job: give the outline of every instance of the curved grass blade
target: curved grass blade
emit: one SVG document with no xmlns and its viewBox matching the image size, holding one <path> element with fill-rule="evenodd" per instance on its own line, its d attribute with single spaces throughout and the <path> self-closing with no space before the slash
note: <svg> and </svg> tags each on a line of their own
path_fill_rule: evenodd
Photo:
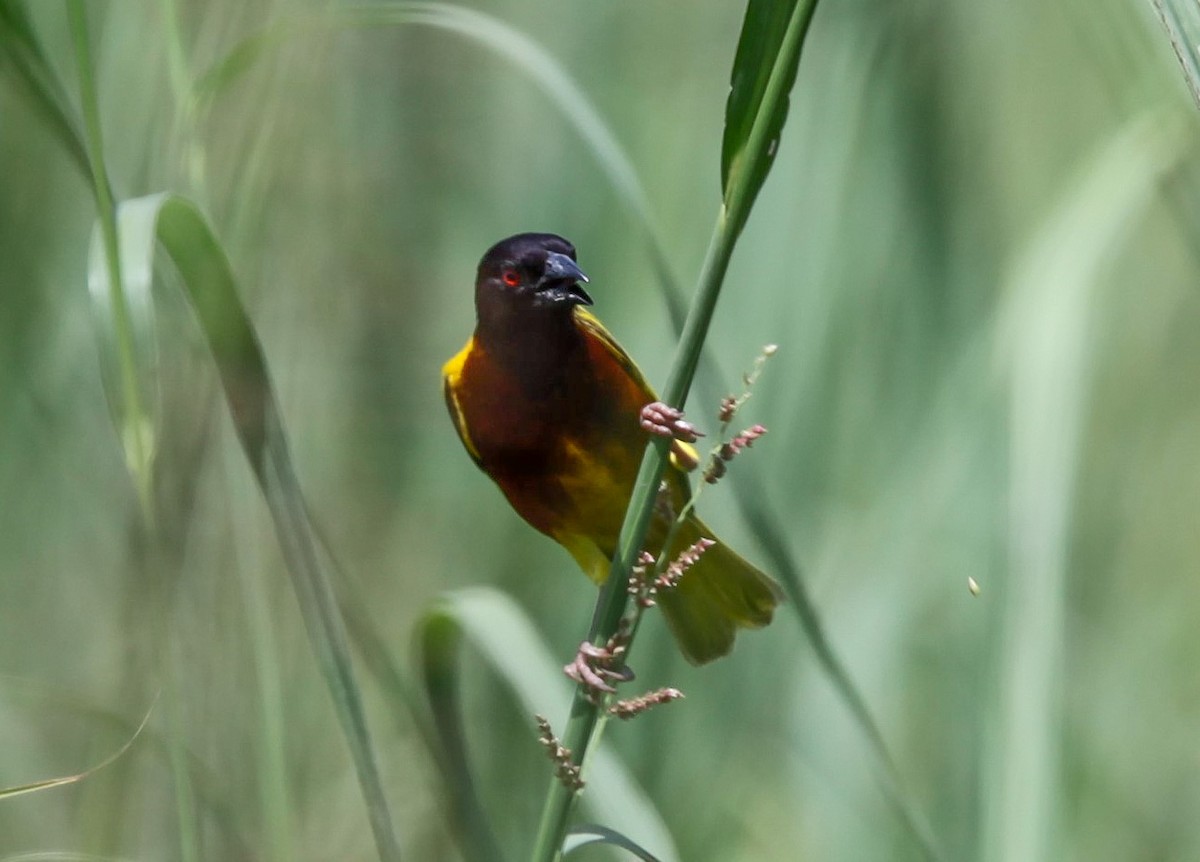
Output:
<svg viewBox="0 0 1200 862">
<path fill-rule="evenodd" d="M 462 628 L 453 615 L 434 612 L 426 615 L 418 624 L 422 677 L 432 718 L 434 750 L 448 790 L 453 829 L 468 860 L 500 860 L 504 858 L 478 794 L 469 764 L 458 684 L 458 654 L 461 648 Z"/>
<path fill-rule="evenodd" d="M 668 263 L 645 192 L 631 160 L 607 122 L 564 66 L 537 41 L 492 15 L 476 10 L 438 2 L 379 2 L 332 8 L 333 21 L 350 26 L 373 24 L 409 25 L 427 27 L 458 35 L 490 51 L 526 74 L 531 82 L 542 90 L 588 147 L 619 198 L 643 229 L 655 271 L 668 296 L 680 290 Z M 197 101 L 209 101 L 236 82 L 270 46 L 284 42 L 287 27 L 321 26 L 321 19 L 306 18 L 291 22 L 277 22 L 272 29 L 244 39 L 200 76 L 193 91 Z"/>
<path fill-rule="evenodd" d="M 737 196 L 744 198 L 730 227 L 734 234 L 740 233 L 753 201 L 772 166 L 789 107 L 789 94 L 795 81 L 801 48 L 816 6 L 816 0 L 749 0 L 731 73 L 731 87 L 727 102 L 721 159 L 721 187 L 727 210 Z"/>
<path fill-rule="evenodd" d="M 113 362 L 101 362 L 111 373 L 106 376 L 106 391 L 121 440 L 125 458 L 136 487 L 143 518 L 148 525 L 155 522 L 152 469 L 153 451 L 153 420 L 146 412 L 143 402 L 144 368 L 140 366 L 133 314 L 125 295 L 121 264 L 121 255 L 113 192 L 105 161 L 98 101 L 92 65 L 86 4 L 81 0 L 67 0 L 66 6 L 78 73 L 87 160 L 87 175 L 91 181 L 97 212 L 95 253 L 91 255 L 88 280 L 93 296 L 99 291 L 109 294 L 106 309 L 112 312 L 105 322 L 110 327 L 111 338 L 105 340 L 110 348 L 101 354 Z"/>
<path fill-rule="evenodd" d="M 80 773 L 41 780 L 26 784 L 0 789 L 0 801 L 57 787 L 78 783 L 117 761 L 131 748 L 146 726 L 157 702 L 157 696 L 131 737 L 115 752 L 96 765 Z"/>
<path fill-rule="evenodd" d="M 426 692 L 435 715 L 443 746 L 451 753 L 463 781 L 470 783 L 465 742 L 457 708 L 458 667 L 463 638 L 468 639 L 530 714 L 539 713 L 561 717 L 568 713 L 572 689 L 530 620 L 508 596 L 489 588 L 471 588 L 445 595 L 425 616 L 418 626 Z M 674 862 L 679 858 L 668 829 L 652 803 L 613 753 L 602 746 L 589 753 L 588 790 L 582 795 L 582 804 L 600 820 L 621 824 L 624 832 L 636 836 L 639 844 L 655 848 L 659 860 Z"/>
<path fill-rule="evenodd" d="M 272 44 L 282 41 L 284 34 L 279 26 L 243 39 L 205 72 L 196 79 L 191 89 L 191 97 L 200 103 L 212 100 L 228 89 L 255 66 L 259 59 Z"/>
<path fill-rule="evenodd" d="M 120 274 L 121 290 L 114 290 L 104 231 L 98 223 L 93 231 L 88 255 L 87 282 L 100 357 L 101 376 L 112 420 L 120 440 L 128 469 L 135 478 L 148 475 L 152 467 L 161 425 L 157 343 L 152 291 L 155 244 L 153 240 L 155 212 L 134 200 L 123 208 L 120 231 L 132 231 L 137 235 L 129 238 L 120 235 L 117 270 Z M 126 350 L 132 355 L 134 398 L 126 384 Z"/>
<path fill-rule="evenodd" d="M 0 69 L 8 71 L 34 109 L 41 115 L 84 176 L 90 176 L 87 154 L 81 127 L 62 84 L 42 49 L 27 15 L 24 5 L 18 0 L 0 0 Z"/>
<path fill-rule="evenodd" d="M 1155 9 L 1166 31 L 1173 50 L 1181 67 L 1186 84 L 1197 106 L 1200 107 L 1200 7 L 1192 0 L 1152 0 Z"/>
<path fill-rule="evenodd" d="M 268 504 L 314 653 L 330 691 L 357 773 L 380 859 L 391 862 L 400 856 L 356 679 L 351 664 L 345 631 L 331 584 L 316 553 L 316 540 L 288 451 L 282 421 L 259 343 L 240 299 L 227 257 L 203 217 L 189 201 L 175 195 L 159 194 L 122 203 L 117 212 L 123 259 L 146 260 L 159 242 L 173 261 L 215 360 L 237 434 Z"/>
<path fill-rule="evenodd" d="M 501 860 L 502 856 L 474 794 L 470 774 L 458 766 L 466 760 L 443 745 L 440 714 L 446 716 L 447 727 L 458 722 L 459 711 L 427 709 L 433 703 L 422 696 L 419 686 L 412 684 L 381 635 L 352 575 L 341 566 L 321 531 L 320 525 L 314 522 L 321 548 L 331 569 L 337 576 L 339 606 L 350 638 L 368 672 L 374 679 L 382 696 L 391 704 L 393 717 L 409 715 L 421 740 L 438 766 L 437 773 L 445 781 L 450 810 L 448 819 L 454 828 L 466 859 Z M 405 733 L 411 728 L 404 724 Z"/>
<path fill-rule="evenodd" d="M 608 125 L 575 81 L 552 55 L 526 34 L 490 15 L 450 4 L 437 2 L 380 2 L 348 7 L 343 13 L 362 23 L 388 22 L 432 27 L 460 35 L 496 53 L 528 75 L 558 107 L 593 153 L 620 197 L 639 218 L 648 230 L 651 226 L 648 201 L 631 162 Z"/>
<path fill-rule="evenodd" d="M 98 727 L 133 736 L 140 734 L 142 747 L 141 756 L 150 758 L 169 770 L 176 755 L 176 748 L 181 750 L 186 761 L 185 768 L 207 815 L 209 824 L 216 827 L 235 858 L 252 858 L 250 837 L 256 831 L 244 816 L 245 812 L 230 803 L 227 789 L 204 761 L 188 751 L 165 730 L 157 730 L 145 720 L 136 726 L 121 714 L 95 705 L 72 692 L 60 690 L 43 682 L 0 673 L 0 679 L 5 697 L 36 701 L 41 709 L 46 709 L 57 715 L 66 715 Z M 1 862 L 10 857 L 0 857 Z"/>
<path fill-rule="evenodd" d="M 593 844 L 607 844 L 619 847 L 628 851 L 643 862 L 661 862 L 655 856 L 619 832 L 599 825 L 590 824 L 576 827 L 569 830 L 563 846 L 563 852 L 564 858 L 576 849 Z"/>
</svg>

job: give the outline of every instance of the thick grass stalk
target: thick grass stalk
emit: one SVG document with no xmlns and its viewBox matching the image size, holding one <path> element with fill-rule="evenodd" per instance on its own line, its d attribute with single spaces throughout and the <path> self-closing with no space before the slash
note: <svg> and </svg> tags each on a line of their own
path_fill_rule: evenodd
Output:
<svg viewBox="0 0 1200 862">
<path fill-rule="evenodd" d="M 738 170 L 731 174 L 698 282 L 698 286 L 663 393 L 664 402 L 682 409 L 695 373 L 732 253 L 758 189 L 755 177 L 776 143 L 771 136 L 771 119 L 788 97 L 787 87 L 793 80 L 792 73 L 817 0 L 800 0 L 793 9 L 782 44 L 776 54 L 764 97 L 744 146 L 744 156 Z M 646 446 L 607 581 L 600 591 L 589 640 L 598 645 L 606 642 L 615 632 L 628 604 L 627 578 L 638 552 L 643 546 L 658 489 L 667 463 L 671 441 L 657 437 Z M 559 858 L 575 794 L 554 778 L 547 794 L 532 857 L 535 862 L 550 862 Z M 583 685 L 577 687 L 563 741 L 577 765 L 583 763 L 603 724 L 601 707 L 590 701 Z"/>
</svg>

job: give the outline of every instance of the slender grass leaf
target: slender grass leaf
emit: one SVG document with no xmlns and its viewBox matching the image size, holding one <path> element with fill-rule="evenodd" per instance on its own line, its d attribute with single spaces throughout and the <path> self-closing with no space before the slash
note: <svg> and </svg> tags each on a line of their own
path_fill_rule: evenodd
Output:
<svg viewBox="0 0 1200 862">
<path fill-rule="evenodd" d="M 576 826 L 569 830 L 563 848 L 564 857 L 580 847 L 596 844 L 605 844 L 619 847 L 628 851 L 643 862 L 660 862 L 660 860 L 635 842 L 615 830 L 595 824 Z"/>
<path fill-rule="evenodd" d="M 1200 6 L 1193 0 L 1152 0 L 1155 9 L 1166 30 L 1171 45 L 1181 67 L 1185 81 L 1196 105 L 1200 108 Z"/>
<path fill-rule="evenodd" d="M 796 78 L 801 48 L 816 5 L 816 0 L 749 0 L 731 74 L 731 86 L 727 102 L 721 159 L 721 187 L 727 210 L 737 214 L 731 217 L 733 233 L 740 233 L 751 205 L 772 166 L 789 107 L 789 95 Z M 737 207 L 731 206 L 736 196 L 744 197 Z"/>
<path fill-rule="evenodd" d="M 349 635 L 369 673 L 377 683 L 380 692 L 390 704 L 395 717 L 406 715 L 412 718 L 419 735 L 438 767 L 438 773 L 446 783 L 450 821 L 467 859 L 501 860 L 502 856 L 474 791 L 472 777 L 465 767 L 464 748 L 456 750 L 443 744 L 443 737 L 448 731 L 462 739 L 456 689 L 445 689 L 436 677 L 436 667 L 432 684 L 445 699 L 425 698 L 419 687 L 412 684 L 399 663 L 395 660 L 351 574 L 340 566 L 330 550 L 330 544 L 322 538 L 322 549 L 329 555 L 330 565 L 337 574 L 339 604 Z M 448 632 L 422 632 L 418 628 L 418 636 L 440 638 L 458 636 Z M 427 676 L 431 671 L 423 667 Z"/>
<path fill-rule="evenodd" d="M 494 52 L 522 71 L 549 97 L 591 150 L 621 198 L 648 230 L 652 225 L 648 202 L 631 161 L 608 125 L 583 91 L 566 70 L 546 49 L 521 31 L 488 14 L 450 4 L 435 2 L 380 2 L 347 7 L 344 13 L 364 23 L 388 22 L 426 26 L 458 34 Z"/>
<path fill-rule="evenodd" d="M 81 126 L 62 84 L 40 45 L 23 4 L 17 0 L 0 0 L 0 69 L 8 73 L 35 110 L 48 123 L 55 137 L 64 147 L 84 176 L 89 176 L 88 159 Z"/>
<path fill-rule="evenodd" d="M 4 696 L 37 702 L 38 708 L 57 715 L 65 715 L 87 722 L 89 726 L 110 728 L 114 731 L 140 737 L 141 756 L 156 758 L 161 765 L 173 767 L 172 761 L 176 756 L 175 748 L 182 751 L 186 759 L 186 769 L 211 826 L 216 826 L 219 833 L 236 856 L 248 858 L 252 855 L 249 836 L 254 832 L 241 809 L 231 803 L 227 788 L 206 763 L 186 749 L 169 732 L 158 730 L 144 719 L 136 725 L 122 714 L 98 706 L 81 698 L 74 691 L 61 691 L 42 682 L 0 673 Z"/>
<path fill-rule="evenodd" d="M 97 92 L 92 65 L 86 4 L 80 0 L 67 0 L 66 6 L 78 74 L 87 164 L 86 174 L 90 179 L 97 211 L 95 252 L 90 254 L 89 279 L 93 296 L 99 289 L 110 294 L 107 307 L 112 313 L 99 321 L 111 328 L 111 339 L 106 337 L 102 356 L 113 359 L 112 365 L 102 362 L 106 369 L 105 386 L 127 464 L 135 484 L 144 522 L 151 526 L 156 520 L 152 472 L 154 431 L 152 418 L 146 411 L 142 394 L 145 369 L 139 364 L 138 345 L 132 311 L 125 298 L 121 264 L 121 255 L 113 192 L 105 161 Z"/>
<path fill-rule="evenodd" d="M 228 90 L 253 68 L 267 49 L 274 43 L 281 42 L 285 34 L 282 25 L 270 29 L 245 38 L 237 44 L 205 72 L 197 78 L 192 87 L 192 97 L 199 101 L 206 101 L 214 99 Z"/>
<path fill-rule="evenodd" d="M 5 788 L 0 788 L 0 801 L 57 787 L 78 783 L 120 759 L 134 744 L 147 724 L 157 701 L 157 696 L 131 737 L 115 752 L 98 764 L 80 773 L 41 780 L 22 785 Z"/>
<path fill-rule="evenodd" d="M 535 713 L 551 716 L 554 727 L 562 727 L 561 718 L 568 713 L 572 688 L 528 617 L 504 594 L 490 588 L 472 588 L 448 594 L 426 614 L 419 627 L 427 692 L 436 717 L 457 708 L 458 666 L 462 639 L 467 637 L 531 716 Z M 673 840 L 657 809 L 614 754 L 602 746 L 589 753 L 586 788 L 581 796 L 582 804 L 600 820 L 621 824 L 622 832 L 636 837 L 638 844 L 654 848 L 659 859 L 669 862 L 679 859 Z M 437 726 L 445 748 L 455 750 L 454 758 L 464 771 L 467 763 L 466 744 L 458 718 Z M 469 771 L 462 778 L 469 781 Z"/>
<path fill-rule="evenodd" d="M 245 609 L 250 646 L 247 657 L 253 662 L 257 685 L 254 694 L 257 704 L 257 733 L 261 743 L 257 746 L 258 812 L 263 849 L 255 856 L 263 862 L 289 862 L 296 858 L 291 813 L 293 809 L 293 786 L 290 779 L 287 740 L 289 701 L 284 684 L 276 609 L 268 588 L 270 579 L 258 563 L 258 537 L 252 536 L 247 564 L 236 567 L 241 592 L 239 597 Z M 235 499 L 230 501 L 230 515 L 237 520 L 249 508 L 247 500 Z M 228 458 L 232 462 L 238 455 L 229 451 Z"/>
<path fill-rule="evenodd" d="M 399 852 L 358 687 L 350 659 L 345 630 L 331 583 L 318 559 L 316 539 L 288 452 L 282 420 L 261 349 L 240 297 L 225 253 L 200 212 L 186 199 L 167 193 L 125 202 L 118 209 L 121 241 L 149 246 L 121 250 L 122 259 L 146 260 L 157 239 L 174 263 L 215 360 L 236 431 L 268 504 L 314 652 L 330 691 L 354 762 L 380 858 L 388 862 L 399 859 Z"/>
<path fill-rule="evenodd" d="M 722 144 L 721 173 L 722 188 L 726 188 L 735 163 L 749 137 L 752 126 L 765 92 L 773 66 L 773 62 L 763 62 L 763 58 L 773 59 L 779 52 L 791 13 L 800 0 L 748 0 L 732 69 L 730 90 L 726 107 L 726 119 Z M 778 141 L 789 105 L 786 100 L 771 121 L 770 141 Z M 790 71 L 786 89 L 790 91 L 797 70 L 793 67 Z M 767 157 L 773 160 L 773 150 Z"/>
<path fill-rule="evenodd" d="M 161 425 L 157 346 L 152 291 L 157 207 L 152 199 L 143 198 L 123 203 L 120 216 L 119 267 L 123 289 L 114 291 L 103 233 L 99 225 L 93 230 L 88 259 L 87 280 L 95 331 L 99 348 L 102 379 L 113 422 L 122 443 L 127 465 L 133 475 L 138 476 L 151 469 Z M 124 351 L 129 348 L 135 358 L 137 397 L 131 397 L 124 380 Z"/>
<path fill-rule="evenodd" d="M 425 615 L 418 627 L 422 676 L 432 717 L 431 726 L 434 730 L 435 749 L 449 795 L 452 824 L 465 856 L 471 860 L 502 860 L 503 856 L 479 797 L 469 765 L 459 692 L 458 659 L 462 638 L 462 628 L 454 615 L 436 612 Z"/>
<path fill-rule="evenodd" d="M 997 357 L 1006 369 L 1010 396 L 1009 572 L 1000 609 L 997 704 L 987 743 L 988 796 L 985 804 L 984 859 L 990 862 L 1035 862 L 1063 857 L 1055 814 L 1061 807 L 1061 722 L 1066 616 L 1065 596 L 1074 493 L 1088 386 L 1088 324 L 1103 269 L 1137 222 L 1163 174 L 1183 152 L 1184 136 L 1178 124 L 1157 115 L 1142 117 L 1119 132 L 1088 165 L 1014 263 L 1008 285 L 1009 302 L 998 322 Z"/>
<path fill-rule="evenodd" d="M 486 12 L 438 2 L 379 2 L 332 8 L 332 21 L 345 27 L 383 24 L 428 27 L 460 36 L 482 46 L 527 75 L 532 84 L 540 88 L 589 149 L 615 193 L 643 229 L 655 271 L 668 297 L 679 293 L 679 286 L 669 266 L 647 197 L 632 162 L 610 126 L 566 68 L 536 40 Z M 284 42 L 289 31 L 321 25 L 315 18 L 299 18 L 276 22 L 271 29 L 243 39 L 199 77 L 192 93 L 198 100 L 211 101 L 238 81 L 272 45 Z"/>
</svg>

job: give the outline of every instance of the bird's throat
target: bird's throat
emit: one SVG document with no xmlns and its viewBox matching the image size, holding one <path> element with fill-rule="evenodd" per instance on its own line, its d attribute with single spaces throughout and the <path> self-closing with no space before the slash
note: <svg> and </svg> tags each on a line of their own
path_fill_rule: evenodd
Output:
<svg viewBox="0 0 1200 862">
<path fill-rule="evenodd" d="M 475 338 L 477 344 L 508 372 L 511 377 L 530 389 L 539 391 L 554 390 L 562 386 L 585 350 L 583 339 L 574 319 L 573 309 L 555 308 L 533 311 L 526 309 L 518 314 L 507 314 L 499 308 L 487 315 L 481 307 Z"/>
</svg>

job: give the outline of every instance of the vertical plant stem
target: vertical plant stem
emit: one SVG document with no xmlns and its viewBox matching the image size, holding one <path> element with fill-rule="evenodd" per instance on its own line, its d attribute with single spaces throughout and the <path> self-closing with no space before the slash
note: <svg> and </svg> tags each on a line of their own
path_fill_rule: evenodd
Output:
<svg viewBox="0 0 1200 862">
<path fill-rule="evenodd" d="M 86 151 L 107 267 L 117 339 L 121 393 L 126 407 L 125 421 L 118 428 L 125 454 L 133 475 L 142 515 L 149 526 L 154 524 L 150 451 L 136 364 L 136 353 L 130 316 L 122 285 L 118 234 L 113 192 L 104 162 L 102 133 L 90 49 L 85 3 L 81 0 L 68 0 L 66 5 L 79 79 Z"/>
<path fill-rule="evenodd" d="M 175 638 L 168 636 L 162 639 L 166 678 L 164 686 L 166 705 L 166 721 L 170 732 L 167 741 L 167 748 L 174 788 L 174 799 L 176 808 L 181 862 L 200 862 L 199 825 L 197 821 L 195 794 L 187 761 L 187 751 L 184 744 L 186 715 L 181 688 L 185 687 L 180 671 L 179 646 Z M 164 611 L 169 621 L 170 611 Z"/>
<path fill-rule="evenodd" d="M 250 642 L 250 658 L 256 671 L 258 732 L 261 742 L 257 748 L 258 795 L 264 845 L 261 856 L 263 862 L 286 862 L 295 858 L 289 821 L 290 803 L 287 778 L 286 725 L 286 700 L 282 689 L 279 650 L 275 619 L 264 572 L 266 568 L 260 558 L 260 544 L 256 542 L 238 542 L 234 547 L 242 599 Z M 227 490 L 234 519 L 249 521 L 252 516 L 246 503 L 248 496 L 239 488 Z M 236 476 L 238 454 L 231 451 L 227 455 L 227 473 Z"/>
<path fill-rule="evenodd" d="M 330 687 L 367 807 L 367 814 L 380 862 L 399 862 L 401 855 L 383 788 L 383 782 L 366 718 L 365 708 L 350 660 L 348 637 L 332 586 L 319 562 L 308 515 L 290 461 L 276 403 L 271 400 L 265 413 L 265 434 L 261 460 L 256 460 L 256 453 L 250 453 L 254 467 L 260 478 L 267 504 L 275 521 L 285 561 L 291 572 L 304 619 L 317 660 Z"/>
<path fill-rule="evenodd" d="M 627 605 L 627 573 L 643 543 L 653 511 L 653 504 L 668 458 L 670 441 L 657 436 L 649 443 L 638 474 L 610 573 L 600 592 L 589 637 L 593 643 L 602 644 L 615 632 Z M 708 326 L 711 320 L 735 238 L 726 228 L 726 212 L 723 207 L 706 257 L 696 299 L 689 312 L 664 398 L 670 405 L 684 404 Z M 567 824 L 576 794 L 554 778 L 545 801 L 532 859 L 536 862 L 549 862 L 559 858 Z M 591 745 L 598 741 L 602 727 L 600 707 L 590 701 L 584 688 L 580 685 L 576 689 L 563 743 L 571 752 L 575 763 L 582 766 Z"/>
<path fill-rule="evenodd" d="M 664 402 L 679 408 L 684 407 L 735 244 L 757 193 L 754 177 L 773 143 L 770 139 L 770 118 L 788 96 L 790 62 L 796 61 L 817 0 L 802 0 L 795 5 L 781 46 L 775 58 L 763 100 L 745 145 L 744 160 L 730 179 L 700 274 L 695 298 L 690 308 L 663 393 Z M 669 454 L 670 440 L 656 437 L 649 443 L 639 469 L 608 578 L 601 589 L 589 637 L 593 644 L 603 644 L 614 634 L 628 604 L 627 576 L 644 541 Z M 551 862 L 560 858 L 563 839 L 576 794 L 559 781 L 552 778 L 543 809 L 532 858 L 536 862 Z M 563 742 L 576 764 L 582 765 L 590 747 L 598 741 L 603 726 L 601 708 L 589 701 L 583 686 L 577 686 Z"/>
</svg>

